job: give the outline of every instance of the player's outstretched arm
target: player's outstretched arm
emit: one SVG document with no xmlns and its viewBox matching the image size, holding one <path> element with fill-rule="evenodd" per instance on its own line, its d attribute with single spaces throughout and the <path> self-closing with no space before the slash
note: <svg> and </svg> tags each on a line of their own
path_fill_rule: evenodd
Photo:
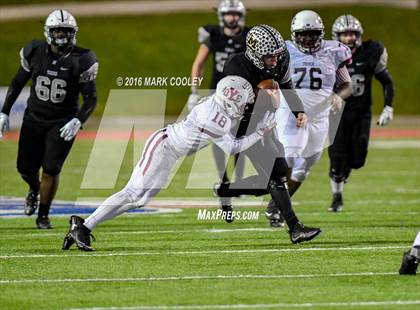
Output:
<svg viewBox="0 0 420 310">
<path fill-rule="evenodd" d="M 255 132 L 247 136 L 239 138 L 235 138 L 230 132 L 219 138 L 213 138 L 213 142 L 217 144 L 224 152 L 231 155 L 243 152 L 250 147 L 260 140 L 277 125 L 276 124 L 274 113 L 267 111 L 263 118 L 257 125 Z"/>
<path fill-rule="evenodd" d="M 387 69 L 386 69 L 376 74 L 375 75 L 376 79 L 382 84 L 384 96 L 384 108 L 377 122 L 377 125 L 384 126 L 388 124 L 392 121 L 393 117 L 393 108 L 394 88 L 394 84 L 392 78 Z"/>
<path fill-rule="evenodd" d="M 192 79 L 199 78 L 203 76 L 206 61 L 210 53 L 210 49 L 204 44 L 201 44 L 197 52 L 197 54 L 192 66 L 191 75 Z M 200 97 L 197 93 L 197 91 L 196 86 L 192 86 L 191 89 L 191 93 L 188 98 L 187 104 L 189 112 L 190 111 L 191 111 L 194 106 L 198 104 Z"/>
</svg>

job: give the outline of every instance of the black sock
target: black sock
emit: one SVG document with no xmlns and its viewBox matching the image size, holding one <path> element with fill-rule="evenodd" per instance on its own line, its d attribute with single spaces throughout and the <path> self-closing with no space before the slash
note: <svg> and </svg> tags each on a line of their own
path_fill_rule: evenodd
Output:
<svg viewBox="0 0 420 310">
<path fill-rule="evenodd" d="M 21 174 L 22 179 L 29 185 L 31 191 L 38 193 L 40 188 L 39 173 L 38 173 L 34 175 L 25 175 Z"/>
<path fill-rule="evenodd" d="M 39 204 L 38 217 L 47 217 L 49 214 L 50 206 L 49 204 L 45 204 L 41 203 Z"/>
<path fill-rule="evenodd" d="M 278 207 L 288 226 L 291 230 L 294 227 L 299 220 L 298 219 L 292 208 L 290 197 L 287 189 L 285 188 L 279 188 L 278 186 L 275 188 L 271 189 L 270 193 L 274 201 L 276 206 Z"/>
</svg>

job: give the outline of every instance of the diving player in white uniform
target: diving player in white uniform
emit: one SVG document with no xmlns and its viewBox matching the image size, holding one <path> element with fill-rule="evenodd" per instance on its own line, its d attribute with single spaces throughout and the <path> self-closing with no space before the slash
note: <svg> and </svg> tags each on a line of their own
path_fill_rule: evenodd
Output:
<svg viewBox="0 0 420 310">
<path fill-rule="evenodd" d="M 345 64 L 351 60 L 351 51 L 347 46 L 339 42 L 330 40 L 323 40 L 324 34 L 324 27 L 321 17 L 314 11 L 304 10 L 295 15 L 291 23 L 291 33 L 292 41 L 285 41 L 291 57 L 290 70 L 295 88 L 304 105 L 305 111 L 308 117 L 308 123 L 304 128 L 295 127 L 295 118 L 287 104 L 281 106 L 276 114 L 278 135 L 280 140 L 284 147 L 286 159 L 290 170 L 290 176 L 288 180 L 289 194 L 293 195 L 308 175 L 312 166 L 320 159 L 328 133 L 330 109 L 337 110 L 342 106 L 344 99 L 351 95 L 351 80 Z M 272 207 L 274 202 L 270 202 L 266 214 L 269 219 L 277 213 Z"/>
<path fill-rule="evenodd" d="M 215 94 L 205 98 L 196 106 L 192 110 L 184 120 L 157 131 L 150 136 L 146 143 L 140 160 L 136 166 L 126 186 L 119 192 L 106 199 L 86 220 L 74 215 L 70 219 L 70 229 L 64 240 L 63 249 L 67 250 L 74 242 L 80 250 L 92 251 L 90 236 L 91 231 L 100 223 L 115 217 L 129 210 L 146 205 L 150 199 L 156 195 L 169 179 L 171 172 L 176 165 L 179 158 L 192 154 L 213 142 L 228 154 L 234 154 L 239 153 L 247 149 L 263 138 L 265 134 L 275 127 L 274 113 L 267 112 L 258 125 L 254 133 L 242 138 L 235 138 L 230 132 L 233 123 L 240 119 L 247 103 L 254 102 L 255 96 L 251 84 L 243 78 L 238 76 L 226 76 L 217 85 Z"/>
</svg>

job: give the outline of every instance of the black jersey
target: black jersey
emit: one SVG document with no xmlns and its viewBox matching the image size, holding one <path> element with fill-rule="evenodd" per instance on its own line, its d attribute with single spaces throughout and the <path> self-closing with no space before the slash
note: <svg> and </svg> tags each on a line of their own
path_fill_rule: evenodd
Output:
<svg viewBox="0 0 420 310">
<path fill-rule="evenodd" d="M 224 65 L 229 56 L 236 53 L 244 52 L 246 48 L 246 36 L 250 28 L 244 27 L 241 32 L 234 36 L 228 36 L 224 34 L 223 28 L 218 25 L 205 25 L 207 26 L 200 27 L 198 31 L 199 35 L 198 39 L 199 43 L 207 46 L 212 54 L 213 58 L 213 67 L 212 78 L 210 88 L 215 89 L 218 82 L 224 77 L 223 70 Z"/>
<path fill-rule="evenodd" d="M 246 79 L 252 86 L 255 93 L 259 83 L 267 79 L 273 79 L 278 82 L 281 89 L 293 89 L 293 83 L 290 75 L 289 68 L 290 56 L 287 50 L 279 61 L 276 67 L 270 70 L 262 70 L 258 68 L 242 53 L 233 55 L 226 61 L 223 73 L 226 75 L 237 75 Z M 268 110 L 275 112 L 274 107 L 265 100 L 257 100 L 255 104 L 247 104 L 242 122 L 249 122 L 248 130 L 254 130 L 258 121 L 260 121 L 264 114 Z M 292 111 L 303 111 L 303 106 L 300 100 L 294 91 L 288 91 L 284 93 L 289 105 L 293 104 Z M 245 134 L 241 129 L 240 135 Z M 257 104 L 257 108 L 253 106 Z"/>
<path fill-rule="evenodd" d="M 372 77 L 386 69 L 387 61 L 387 53 L 385 48 L 381 42 L 370 40 L 362 43 L 362 44 L 355 52 L 352 57 L 352 63 L 346 66 L 352 79 L 353 90 L 352 94 L 353 95 L 346 99 L 345 110 L 350 110 L 359 113 L 370 113 L 372 102 L 371 91 Z"/>
<path fill-rule="evenodd" d="M 95 54 L 91 51 L 77 46 L 73 47 L 70 52 L 62 56 L 58 56 L 51 52 L 49 45 L 44 41 L 33 40 L 20 51 L 21 63 L 23 69 L 30 73 L 32 82 L 27 108 L 25 113 L 34 117 L 39 120 L 52 121 L 60 119 L 69 118 L 75 116 L 79 108 L 79 94 L 82 83 L 86 83 L 95 80 L 97 74 L 98 64 Z"/>
</svg>

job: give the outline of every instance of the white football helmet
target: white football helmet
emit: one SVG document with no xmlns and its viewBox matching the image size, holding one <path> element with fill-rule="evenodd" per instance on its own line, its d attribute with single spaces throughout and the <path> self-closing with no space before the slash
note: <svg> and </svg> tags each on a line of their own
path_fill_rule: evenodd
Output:
<svg viewBox="0 0 420 310">
<path fill-rule="evenodd" d="M 246 9 L 242 1 L 238 0 L 221 0 L 219 4 L 217 9 L 217 13 L 219 21 L 219 25 L 222 27 L 226 27 L 224 20 L 223 15 L 231 12 L 240 14 L 240 18 L 237 25 L 240 27 L 244 27 L 245 25 Z"/>
<path fill-rule="evenodd" d="M 276 55 L 280 59 L 284 54 L 287 50 L 286 45 L 280 33 L 274 28 L 270 26 L 266 25 L 259 25 L 252 28 L 248 33 L 246 39 L 246 50 L 245 54 L 248 59 L 258 68 L 262 70 L 266 69 L 263 57 L 269 55 Z"/>
<path fill-rule="evenodd" d="M 332 28 L 332 38 L 339 41 L 340 34 L 346 32 L 356 32 L 356 40 L 353 45 L 348 44 L 350 48 L 358 47 L 362 44 L 362 40 L 363 28 L 361 23 L 358 19 L 353 16 L 349 14 L 345 14 L 338 17 L 334 22 Z"/>
<path fill-rule="evenodd" d="M 322 40 L 325 34 L 324 29 L 324 25 L 322 20 L 320 16 L 316 12 L 309 10 L 304 10 L 297 13 L 293 18 L 291 24 L 291 36 L 292 40 L 299 49 L 300 50 L 305 53 L 312 53 L 317 51 L 321 46 Z M 314 32 L 313 37 L 306 38 L 305 36 L 301 36 L 298 34 L 303 32 Z"/>
<path fill-rule="evenodd" d="M 56 10 L 50 13 L 45 22 L 44 29 L 44 35 L 48 44 L 50 45 L 54 45 L 60 48 L 65 49 L 71 45 L 76 44 L 76 35 L 78 28 L 76 20 L 72 14 L 65 10 Z M 62 29 L 65 30 L 65 37 L 57 37 L 53 32 L 58 29 Z"/>
<path fill-rule="evenodd" d="M 216 87 L 216 91 L 214 97 L 214 101 L 222 107 L 226 112 L 230 118 L 238 118 L 242 116 L 244 110 L 247 103 L 253 103 L 255 98 L 252 86 L 247 80 L 239 76 L 235 76 L 227 76 L 219 81 Z"/>
</svg>

